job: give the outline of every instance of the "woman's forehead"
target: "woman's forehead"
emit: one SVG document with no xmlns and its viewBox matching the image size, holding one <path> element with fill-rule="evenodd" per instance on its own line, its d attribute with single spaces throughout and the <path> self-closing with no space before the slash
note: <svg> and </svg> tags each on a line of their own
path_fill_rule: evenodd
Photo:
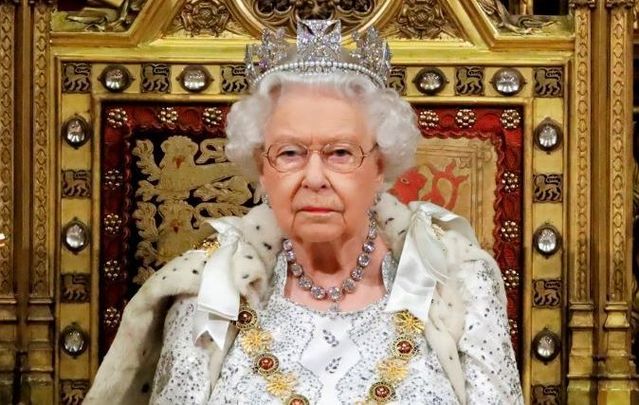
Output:
<svg viewBox="0 0 639 405">
<path fill-rule="evenodd" d="M 349 100 L 335 92 L 331 93 L 302 89 L 283 93 L 275 103 L 265 127 L 265 141 L 269 143 L 288 141 L 298 141 L 306 143 L 324 143 L 342 140 L 347 140 L 361 143 L 370 137 L 366 121 L 366 117 L 360 104 L 353 100 Z"/>
</svg>

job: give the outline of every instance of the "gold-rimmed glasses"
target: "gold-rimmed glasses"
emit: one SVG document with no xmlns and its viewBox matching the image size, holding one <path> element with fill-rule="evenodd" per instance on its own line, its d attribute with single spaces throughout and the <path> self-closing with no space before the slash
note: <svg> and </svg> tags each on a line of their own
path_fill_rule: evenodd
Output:
<svg viewBox="0 0 639 405">
<path fill-rule="evenodd" d="M 306 145 L 289 142 L 277 143 L 270 145 L 263 155 L 274 169 L 280 172 L 290 172 L 299 170 L 305 167 L 310 157 L 312 152 L 318 152 L 322 161 L 330 170 L 341 173 L 348 173 L 353 171 L 360 167 L 364 159 L 371 154 L 371 152 L 377 148 L 377 143 L 366 153 L 361 146 L 357 144 L 345 141 L 324 144 L 321 148 L 310 148 Z"/>
</svg>

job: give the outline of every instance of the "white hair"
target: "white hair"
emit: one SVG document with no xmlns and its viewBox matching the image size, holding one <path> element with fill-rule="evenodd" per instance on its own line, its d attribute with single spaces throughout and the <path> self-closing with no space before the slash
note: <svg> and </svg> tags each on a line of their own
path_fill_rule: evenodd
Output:
<svg viewBox="0 0 639 405">
<path fill-rule="evenodd" d="M 398 176 L 413 165 L 416 146 L 420 138 L 420 132 L 416 124 L 415 113 L 409 103 L 404 100 L 392 89 L 380 89 L 367 78 L 358 74 L 339 72 L 327 74 L 309 75 L 287 72 L 278 72 L 265 76 L 253 93 L 234 104 L 227 117 L 226 132 L 228 139 L 226 154 L 229 159 L 240 167 L 251 181 L 255 181 L 259 175 L 259 170 L 255 160 L 255 151 L 263 146 L 265 124 L 277 102 L 273 95 L 290 86 L 302 86 L 334 92 L 348 100 L 361 105 L 367 117 L 367 125 L 373 135 L 383 159 L 384 181 L 386 187 L 390 187 Z"/>
</svg>

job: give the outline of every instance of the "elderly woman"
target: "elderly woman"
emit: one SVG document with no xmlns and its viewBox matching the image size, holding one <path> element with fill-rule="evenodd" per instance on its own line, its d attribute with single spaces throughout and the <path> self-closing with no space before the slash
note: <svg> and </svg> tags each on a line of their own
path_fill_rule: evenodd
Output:
<svg viewBox="0 0 639 405">
<path fill-rule="evenodd" d="M 261 59 L 258 72 L 248 65 L 254 89 L 251 95 L 234 105 L 228 117 L 228 156 L 258 182 L 267 202 L 255 208 L 243 218 L 229 217 L 211 221 L 217 239 L 172 260 L 149 280 L 127 306 L 118 334 L 96 377 L 85 403 L 224 404 L 284 403 L 289 404 L 380 403 L 523 404 L 519 377 L 508 332 L 505 295 L 498 267 L 489 255 L 481 250 L 466 220 L 429 203 L 412 203 L 408 208 L 383 191 L 409 166 L 419 137 L 411 107 L 383 84 L 389 67 L 386 44 L 372 32 L 356 39 L 358 47 L 350 55 L 339 47 L 339 35 L 335 40 L 335 22 L 313 21 L 301 23 L 297 48 L 284 42 L 281 36 L 266 34 L 262 45 L 251 50 Z M 174 300 L 165 318 L 161 309 L 168 299 Z"/>
</svg>

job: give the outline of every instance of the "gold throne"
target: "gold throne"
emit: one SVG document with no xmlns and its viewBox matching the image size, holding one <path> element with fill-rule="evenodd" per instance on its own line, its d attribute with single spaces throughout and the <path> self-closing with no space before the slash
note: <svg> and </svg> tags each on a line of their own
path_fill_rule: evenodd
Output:
<svg viewBox="0 0 639 405">
<path fill-rule="evenodd" d="M 119 326 L 122 311 L 133 294 L 163 263 L 202 240 L 210 231 L 201 226 L 204 218 L 243 214 L 258 202 L 254 187 L 224 155 L 224 121 L 230 105 L 248 91 L 242 63 L 245 44 L 254 41 L 264 27 L 284 29 L 293 39 L 297 18 L 339 18 L 346 34 L 376 25 L 388 39 L 394 56 L 390 85 L 413 105 L 422 134 L 415 167 L 401 175 L 390 191 L 403 201 L 429 200 L 469 218 L 483 247 L 494 255 L 501 268 L 507 292 L 510 331 L 517 355 L 527 404 L 588 403 L 630 403 L 636 384 L 630 350 L 630 306 L 633 280 L 630 265 L 630 109 L 629 69 L 631 13 L 625 0 L 572 0 L 570 13 L 547 17 L 532 15 L 534 0 L 511 1 L 510 9 L 497 0 L 310 1 L 228 0 L 93 0 L 82 2 L 58 0 L 55 7 L 45 1 L 0 2 L 0 32 L 28 42 L 32 60 L 9 58 L 8 65 L 0 62 L 0 89 L 27 91 L 16 98 L 0 95 L 0 112 L 31 103 L 32 113 L 20 112 L 15 122 L 0 118 L 0 159 L 10 167 L 9 176 L 0 171 L 0 232 L 8 236 L 0 250 L 0 297 L 5 314 L 0 329 L 0 402 L 27 399 L 35 403 L 79 404 Z M 21 68 L 33 73 L 27 85 L 4 80 L 8 73 Z M 593 49 L 608 51 L 610 64 L 597 64 Z M 30 139 L 13 137 L 6 129 L 18 127 L 32 134 Z M 0 54 L 18 55 L 16 48 L 0 39 Z M 11 22 L 33 23 L 32 34 L 19 32 Z M 21 191 L 13 183 L 32 178 L 32 189 Z M 605 29 L 610 38 L 600 44 Z M 17 252 L 30 252 L 27 260 Z"/>
</svg>

